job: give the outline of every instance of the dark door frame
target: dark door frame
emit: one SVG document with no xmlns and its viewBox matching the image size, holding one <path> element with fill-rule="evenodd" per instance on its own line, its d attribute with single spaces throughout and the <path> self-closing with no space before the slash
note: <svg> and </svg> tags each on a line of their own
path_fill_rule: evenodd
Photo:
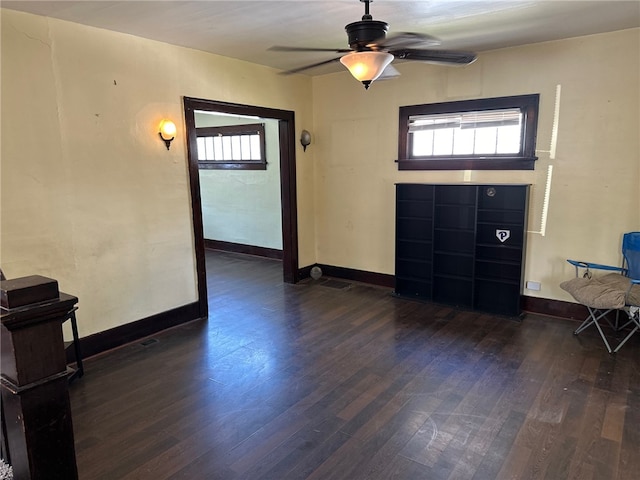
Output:
<svg viewBox="0 0 640 480">
<path fill-rule="evenodd" d="M 296 177 L 295 134 L 295 121 L 294 112 L 290 111 L 187 97 L 183 97 L 187 142 L 188 165 L 192 208 L 197 275 L 198 301 L 200 318 L 207 318 L 208 312 L 205 253 L 205 248 L 199 175 L 197 156 L 197 140 L 195 126 L 195 110 L 212 111 L 239 115 L 254 116 L 279 120 L 280 166 L 281 201 L 283 251 L 283 280 L 287 283 L 295 283 L 299 282 Z"/>
</svg>

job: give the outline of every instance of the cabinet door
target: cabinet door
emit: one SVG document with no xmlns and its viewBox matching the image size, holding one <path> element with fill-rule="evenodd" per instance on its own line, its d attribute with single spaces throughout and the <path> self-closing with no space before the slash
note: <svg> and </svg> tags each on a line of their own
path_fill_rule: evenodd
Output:
<svg viewBox="0 0 640 480">
<path fill-rule="evenodd" d="M 467 307 L 473 305 L 473 278 L 475 243 L 476 206 L 477 186 L 465 185 L 439 185 L 435 187 L 434 218 L 433 294 L 433 301 Z"/>
<path fill-rule="evenodd" d="M 432 287 L 433 224 L 433 200 L 434 194 L 432 185 L 408 184 L 399 184 L 396 188 L 396 254 L 395 258 L 396 280 L 395 292 L 399 295 L 430 299 Z"/>
<path fill-rule="evenodd" d="M 520 314 L 520 298 L 522 286 L 522 269 L 525 241 L 528 198 L 528 186 L 524 185 L 479 186 L 478 196 L 477 229 L 475 263 L 474 308 L 489 312 L 513 316 Z"/>
</svg>

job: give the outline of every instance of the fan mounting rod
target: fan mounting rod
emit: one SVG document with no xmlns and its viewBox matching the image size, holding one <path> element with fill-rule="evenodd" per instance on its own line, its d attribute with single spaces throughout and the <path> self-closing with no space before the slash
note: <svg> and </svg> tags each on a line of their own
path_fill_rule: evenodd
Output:
<svg viewBox="0 0 640 480">
<path fill-rule="evenodd" d="M 372 16 L 370 14 L 369 7 L 370 3 L 374 0 L 359 0 L 363 3 L 365 3 L 365 13 L 362 18 L 362 20 L 372 20 Z"/>
<path fill-rule="evenodd" d="M 369 46 L 375 42 L 379 42 L 385 39 L 389 26 L 386 22 L 373 20 L 369 12 L 369 5 L 372 0 L 359 0 L 365 4 L 365 13 L 360 21 L 350 23 L 344 27 L 348 35 L 348 43 L 351 48 L 356 51 L 374 50 Z"/>
</svg>

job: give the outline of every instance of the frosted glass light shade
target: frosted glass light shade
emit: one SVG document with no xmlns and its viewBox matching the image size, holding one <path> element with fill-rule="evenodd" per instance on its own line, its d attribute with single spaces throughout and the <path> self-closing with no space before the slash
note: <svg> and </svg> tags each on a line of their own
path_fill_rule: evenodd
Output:
<svg viewBox="0 0 640 480">
<path fill-rule="evenodd" d="M 172 121 L 168 120 L 163 120 L 160 125 L 160 132 L 162 135 L 164 140 L 175 136 L 176 131 L 176 127 L 174 123 Z"/>
<path fill-rule="evenodd" d="M 170 149 L 170 145 L 172 140 L 174 140 L 176 132 L 176 125 L 172 121 L 164 119 L 160 124 L 159 129 L 159 135 L 165 144 L 168 151 Z"/>
<path fill-rule="evenodd" d="M 350 53 L 340 58 L 340 62 L 345 66 L 356 79 L 360 81 L 368 88 L 369 84 L 378 78 L 384 70 L 391 62 L 395 57 L 391 54 L 386 52 L 368 51 Z"/>
</svg>

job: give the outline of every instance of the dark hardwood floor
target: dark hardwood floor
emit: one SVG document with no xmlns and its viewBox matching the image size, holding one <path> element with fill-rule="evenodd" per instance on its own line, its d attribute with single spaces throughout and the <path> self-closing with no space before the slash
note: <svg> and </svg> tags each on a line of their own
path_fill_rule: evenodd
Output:
<svg viewBox="0 0 640 480">
<path fill-rule="evenodd" d="M 388 289 L 322 278 L 293 285 L 283 284 L 281 262 L 236 254 L 207 251 L 210 318 L 171 329 L 146 340 L 86 360 L 84 377 L 70 385 L 79 479 L 267 479 L 278 480 L 311 479 L 430 479 L 529 479 L 632 480 L 640 470 L 640 335 L 636 335 L 617 355 L 609 355 L 592 331 L 574 337 L 575 322 L 530 315 L 519 321 L 395 298 Z"/>
</svg>

